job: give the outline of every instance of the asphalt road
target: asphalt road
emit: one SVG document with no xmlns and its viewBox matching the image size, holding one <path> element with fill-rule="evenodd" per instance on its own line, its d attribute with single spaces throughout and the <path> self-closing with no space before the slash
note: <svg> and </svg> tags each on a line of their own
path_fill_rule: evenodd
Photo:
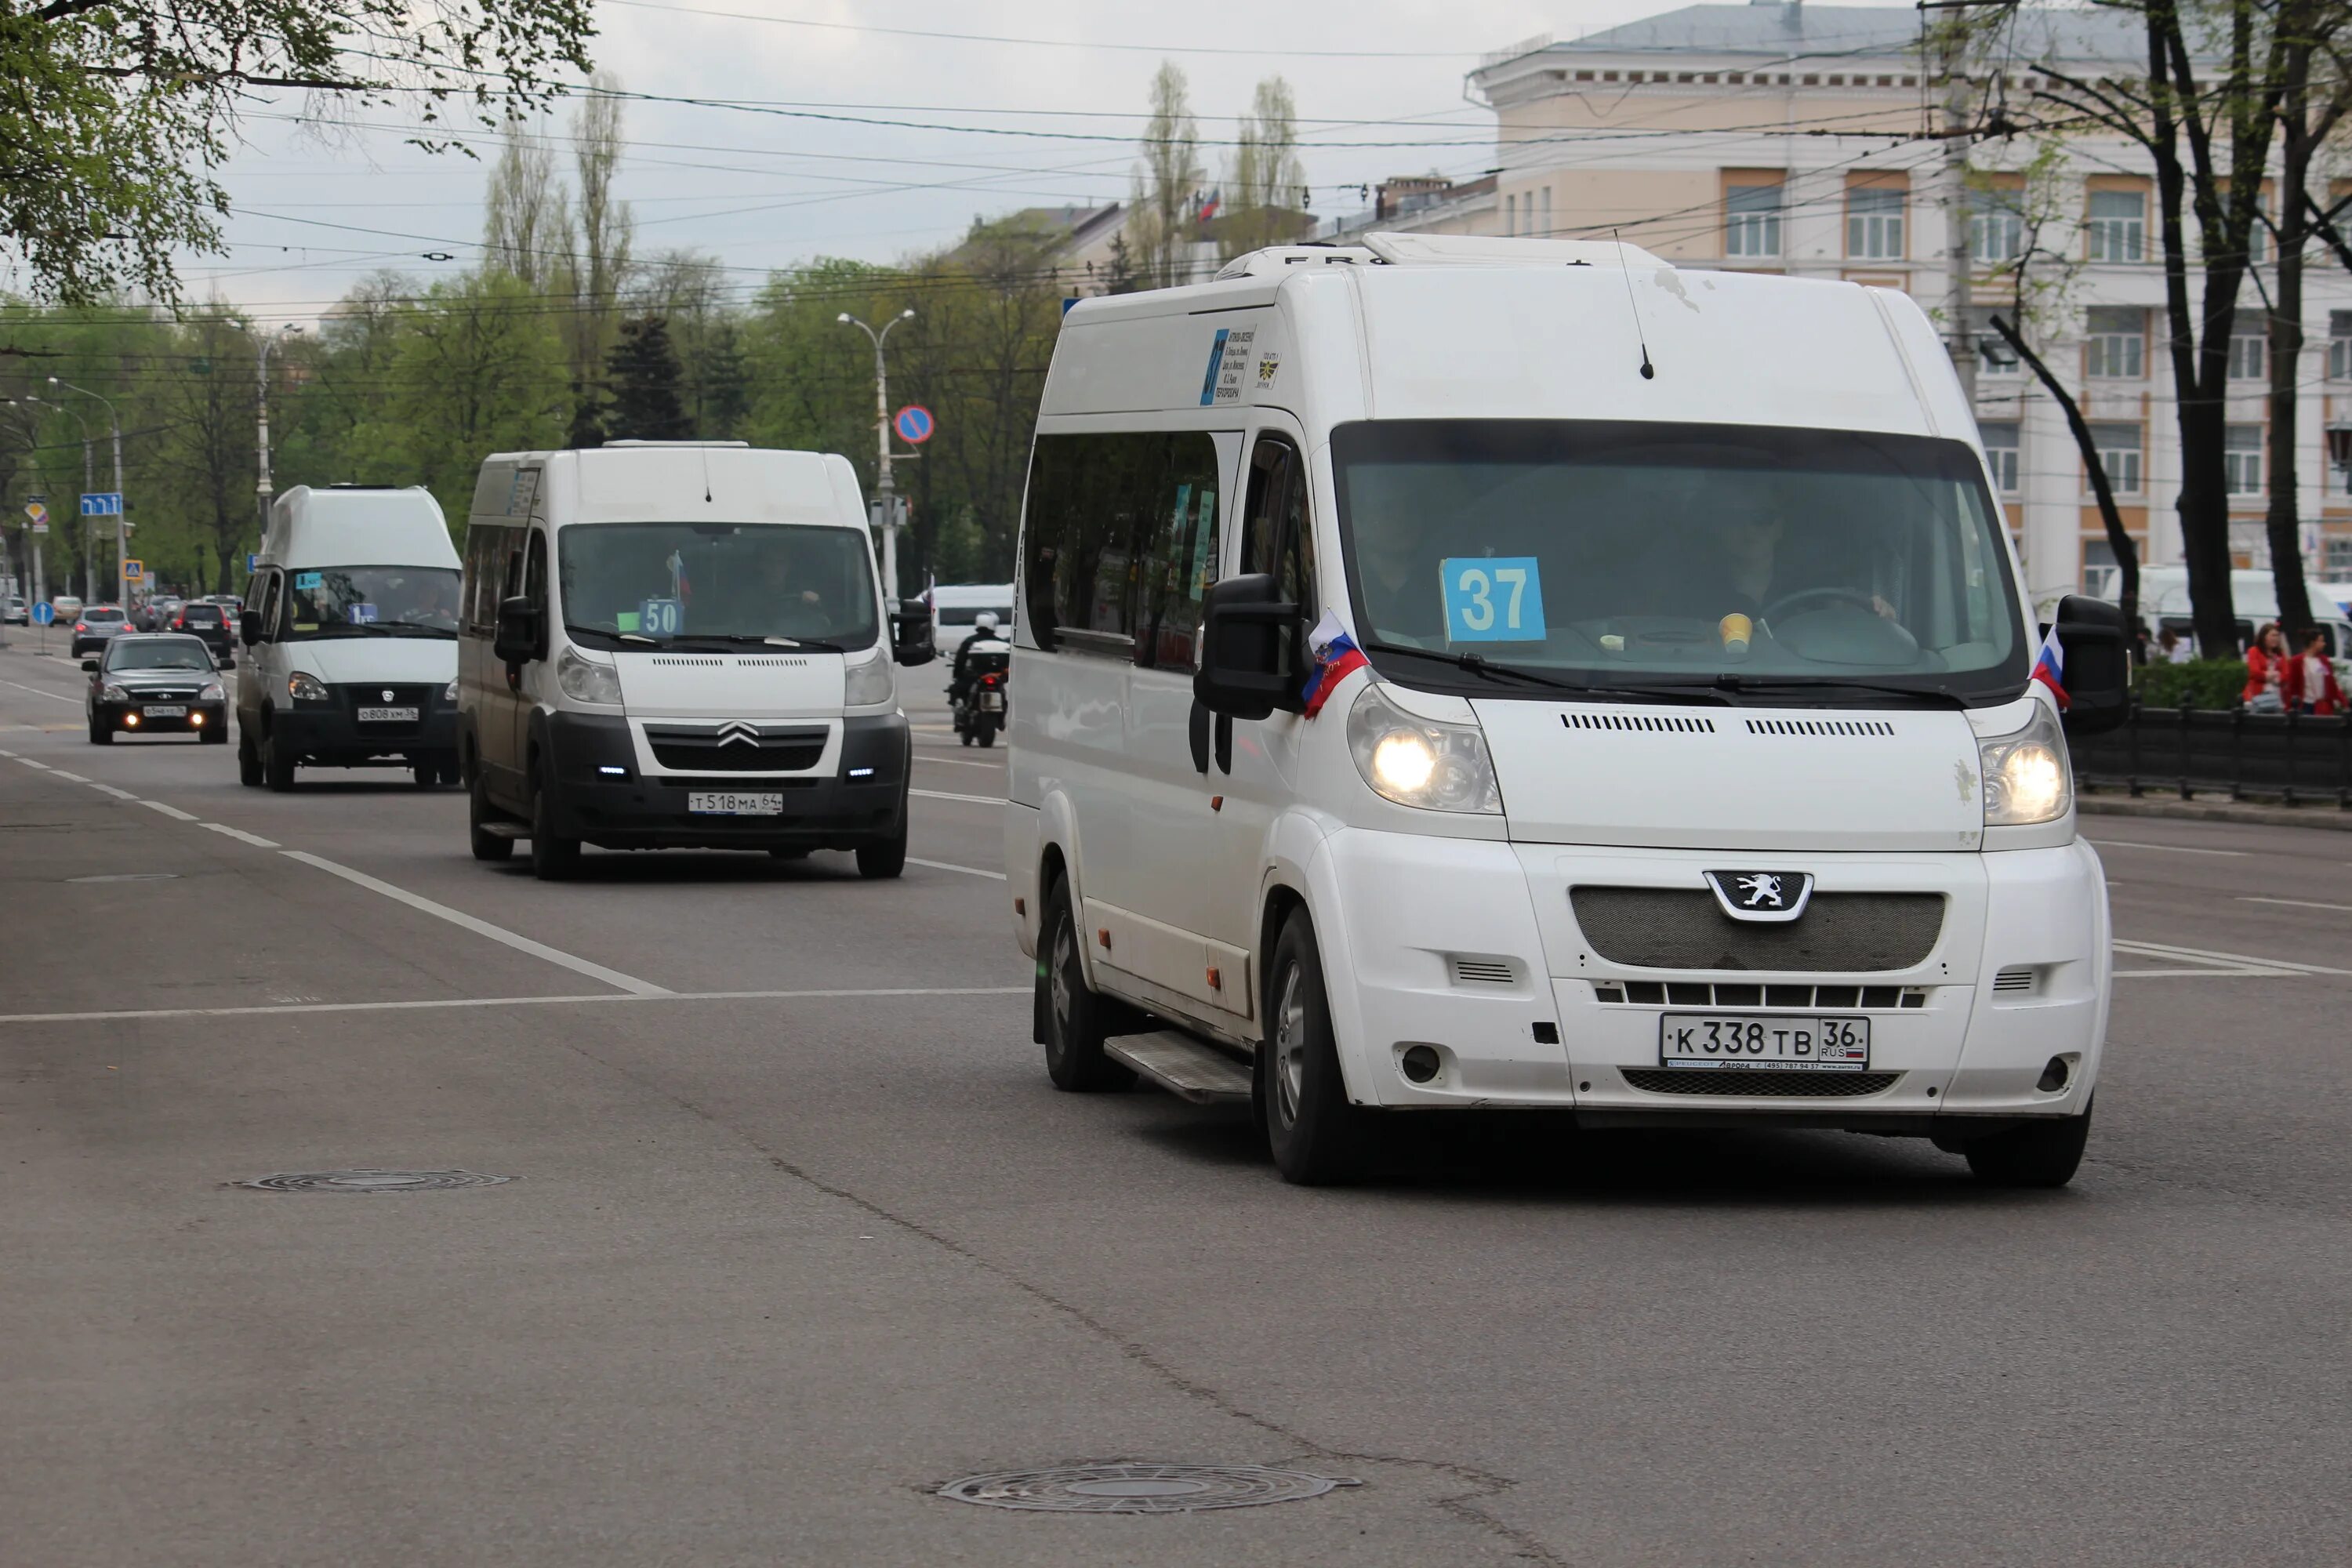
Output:
<svg viewBox="0 0 2352 1568">
<path fill-rule="evenodd" d="M 166 740 L 87 745 L 72 666 L 31 656 L 21 631 L 0 660 L 0 1553 L 8 1568 L 130 1564 L 1663 1563 L 2309 1563 L 2344 1560 L 2352 1440 L 2352 1198 L 2342 1112 L 2352 1097 L 2352 835 L 2090 818 L 2114 881 L 2123 974 L 2090 1156 L 2068 1192 L 1995 1194 L 1926 1144 L 1826 1134 L 1587 1133 L 1432 1121 L 1385 1180 L 1342 1192 L 1281 1185 L 1243 1118 L 1156 1095 L 1058 1096 L 1045 1083 L 997 869 L 1002 756 L 956 748 L 921 669 L 914 863 L 898 884 L 863 883 L 848 858 L 598 854 L 570 886 L 467 858 L 462 797 L 388 774 L 311 774 L 288 797 L 237 787 L 231 750 Z M 975 1472 L 1115 1458 L 1284 1466 L 1364 1484 L 1277 1506 L 1148 1518 L 1015 1513 L 940 1500 L 940 1484 Z M 230 1184 L 271 1173 L 368 1167 L 496 1173 L 509 1184 L 404 1195 L 275 1194 Z"/>
</svg>

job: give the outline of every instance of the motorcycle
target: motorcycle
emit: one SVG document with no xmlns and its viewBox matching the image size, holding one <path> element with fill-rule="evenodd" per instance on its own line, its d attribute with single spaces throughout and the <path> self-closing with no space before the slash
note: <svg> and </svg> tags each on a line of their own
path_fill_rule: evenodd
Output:
<svg viewBox="0 0 2352 1568">
<path fill-rule="evenodd" d="M 1010 645 L 993 641 L 968 647 L 964 659 L 965 672 L 961 691 L 956 693 L 952 711 L 953 727 L 962 744 L 992 747 L 1004 726 L 1009 705 Z"/>
</svg>

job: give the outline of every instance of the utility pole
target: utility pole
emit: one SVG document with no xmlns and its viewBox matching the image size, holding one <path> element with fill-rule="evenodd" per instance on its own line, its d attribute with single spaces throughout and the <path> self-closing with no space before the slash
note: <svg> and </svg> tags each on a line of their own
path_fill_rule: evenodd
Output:
<svg viewBox="0 0 2352 1568">
<path fill-rule="evenodd" d="M 1964 67 L 1969 31 L 1957 18 L 1936 23 L 1937 73 L 1943 88 L 1942 116 L 1943 163 L 1940 195 L 1946 231 L 1946 300 L 1950 353 L 1971 417 L 1975 415 L 1979 355 L 1972 327 L 1971 272 L 1973 260 L 1967 171 L 1973 95 Z M 1922 11 L 1961 10 L 1979 0 L 1932 0 L 1918 6 Z"/>
<path fill-rule="evenodd" d="M 856 325 L 873 341 L 875 357 L 877 426 L 878 449 L 876 509 L 883 537 L 883 570 L 887 600 L 895 605 L 899 595 L 897 558 L 898 509 L 893 483 L 889 416 L 884 342 L 891 330 L 901 321 L 913 318 L 916 313 L 910 307 L 885 324 L 879 332 L 846 311 L 836 317 L 840 323 Z"/>
<path fill-rule="evenodd" d="M 259 532 L 257 539 L 266 547 L 273 492 L 270 462 L 270 447 L 267 401 L 267 367 L 271 349 L 285 337 L 300 333 L 300 325 L 288 322 L 274 332 L 262 335 L 257 355 L 257 389 L 258 479 L 257 487 Z"/>
<path fill-rule="evenodd" d="M 123 577 L 125 564 L 128 559 L 127 547 L 128 524 L 124 509 L 121 435 L 119 415 L 110 400 L 101 395 L 65 382 L 54 375 L 47 378 L 49 385 L 95 398 L 106 407 L 111 423 L 114 491 L 119 500 L 115 517 L 115 574 L 117 596 L 127 601 L 127 591 Z M 85 491 L 89 490 L 91 481 L 89 458 L 89 444 L 85 437 Z"/>
</svg>

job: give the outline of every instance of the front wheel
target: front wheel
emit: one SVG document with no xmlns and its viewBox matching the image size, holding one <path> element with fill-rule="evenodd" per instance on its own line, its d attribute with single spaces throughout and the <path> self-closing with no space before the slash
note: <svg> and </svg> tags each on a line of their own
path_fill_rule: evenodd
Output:
<svg viewBox="0 0 2352 1568">
<path fill-rule="evenodd" d="M 1302 910 L 1289 914 L 1274 950 L 1267 988 L 1267 1037 L 1259 1050 L 1258 1068 L 1263 1117 L 1275 1165 L 1285 1180 L 1300 1184 L 1328 1184 L 1350 1180 L 1360 1173 L 1365 1139 L 1364 1113 L 1349 1104 L 1331 1027 L 1325 981 L 1311 922 Z"/>
<path fill-rule="evenodd" d="M 89 742 L 93 744 L 110 744 L 114 737 L 112 729 L 93 714 L 89 722 Z"/>
<path fill-rule="evenodd" d="M 428 789 L 434 786 L 438 780 L 439 771 L 435 763 L 416 763 L 412 766 L 413 783 L 417 789 Z"/>
<path fill-rule="evenodd" d="M 264 776 L 259 754 L 249 734 L 240 727 L 237 747 L 237 762 L 240 784 L 249 787 L 258 787 L 264 783 Z"/>
<path fill-rule="evenodd" d="M 541 881 L 563 880 L 572 876 L 579 865 L 582 845 L 580 838 L 557 836 L 551 829 L 554 806 L 551 790 L 541 782 L 536 783 L 532 794 L 530 864 L 534 876 Z"/>
<path fill-rule="evenodd" d="M 1077 1092 L 1125 1089 L 1134 1082 L 1133 1071 L 1109 1057 L 1103 1048 L 1113 1007 L 1111 1002 L 1090 991 L 1084 977 L 1079 944 L 1081 941 L 1066 879 L 1056 882 L 1045 906 L 1036 983 L 1044 1004 L 1041 1010 L 1048 1077 L 1057 1089 Z"/>
<path fill-rule="evenodd" d="M 869 879 L 891 879 L 901 876 L 906 862 L 908 843 L 908 827 L 905 814 L 902 809 L 901 825 L 893 837 L 860 845 L 856 851 L 856 864 L 861 877 Z"/>
<path fill-rule="evenodd" d="M 487 797 L 485 780 L 478 767 L 469 793 L 469 846 L 474 859 L 488 863 L 504 862 L 510 858 L 515 844 L 511 837 L 488 831 L 488 825 L 503 819 L 490 806 Z"/>
<path fill-rule="evenodd" d="M 1969 1142 L 1963 1151 L 1974 1178 L 1986 1184 L 2011 1188 L 2054 1188 L 2065 1186 L 2075 1174 L 2086 1145 L 2092 1110 L 2088 1105 L 2082 1115 L 2035 1121 L 1995 1135 Z"/>
<path fill-rule="evenodd" d="M 274 793 L 285 793 L 291 790 L 295 782 L 296 760 L 291 749 L 282 743 L 273 731 L 265 737 L 261 749 L 261 759 L 264 779 L 268 788 Z"/>
</svg>

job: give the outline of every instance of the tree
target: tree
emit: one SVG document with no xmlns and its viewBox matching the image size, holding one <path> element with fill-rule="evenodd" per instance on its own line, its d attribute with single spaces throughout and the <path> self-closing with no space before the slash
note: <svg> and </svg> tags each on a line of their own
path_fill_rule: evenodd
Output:
<svg viewBox="0 0 2352 1568">
<path fill-rule="evenodd" d="M 679 395 L 681 370 L 671 343 L 665 318 L 648 315 L 621 322 L 618 339 L 606 359 L 609 396 L 602 422 L 612 437 L 658 440 L 686 439 L 696 434 L 689 426 Z"/>
<path fill-rule="evenodd" d="M 1251 111 L 1240 121 L 1230 174 L 1227 212 L 1220 228 L 1220 250 L 1225 258 L 1298 237 L 1305 204 L 1305 172 L 1297 150 L 1297 114 L 1291 88 L 1278 76 L 1262 80 L 1256 87 Z"/>
<path fill-rule="evenodd" d="M 209 551 L 214 563 L 211 593 L 233 591 L 232 568 L 258 540 L 253 486 L 257 469 L 254 385 L 250 374 L 239 372 L 252 363 L 256 349 L 247 323 L 216 308 L 197 315 L 185 334 L 186 367 L 169 381 L 160 411 L 164 416 L 162 469 L 176 482 L 174 500 L 184 523 Z M 205 554 L 196 556 L 196 585 L 203 586 Z"/>
<path fill-rule="evenodd" d="M 572 251 L 572 222 L 568 195 L 556 176 L 553 151 L 545 139 L 528 133 L 519 121 L 507 125 L 499 159 L 491 172 L 486 198 L 485 250 L 490 261 L 533 288 L 555 283 L 568 275 Z"/>
<path fill-rule="evenodd" d="M 598 376 L 612 339 L 617 300 L 629 272 L 634 222 L 627 204 L 614 202 L 611 187 L 625 146 L 616 78 L 599 70 L 576 110 L 573 123 L 578 194 L 573 311 L 571 319 L 574 405 L 571 444 L 584 447 L 601 439 L 594 427 Z"/>
<path fill-rule="evenodd" d="M 1136 273 L 1146 288 L 1169 287 L 1186 280 L 1189 244 L 1194 232 L 1195 198 L 1204 177 L 1200 158 L 1197 123 L 1190 109 L 1186 79 L 1180 67 L 1164 61 L 1151 81 L 1150 115 L 1142 135 L 1142 162 L 1135 170 L 1127 233 L 1131 236 Z"/>
<path fill-rule="evenodd" d="M 292 89 L 351 108 L 401 100 L 429 127 L 411 141 L 438 152 L 454 144 L 436 129 L 453 110 L 467 109 L 483 124 L 546 103 L 558 89 L 554 68 L 587 69 L 592 9 L 581 0 L 176 0 L 171 7 L 127 7 L 109 0 L 32 0 L 0 13 L 0 258 L 20 265 L 37 297 L 85 303 L 135 288 L 161 300 L 177 299 L 176 250 L 218 252 L 229 198 L 213 174 L 235 148 L 240 114 L 263 89 Z"/>
</svg>

